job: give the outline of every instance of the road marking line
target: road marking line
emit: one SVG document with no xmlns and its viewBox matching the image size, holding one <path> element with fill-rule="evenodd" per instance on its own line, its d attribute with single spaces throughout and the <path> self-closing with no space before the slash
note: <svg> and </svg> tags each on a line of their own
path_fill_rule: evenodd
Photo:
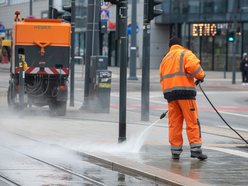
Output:
<svg viewBox="0 0 248 186">
<path fill-rule="evenodd" d="M 223 111 L 219 111 L 219 113 L 230 115 L 239 116 L 248 118 L 248 115 L 235 113 L 227 112 Z"/>
<path fill-rule="evenodd" d="M 150 102 L 154 103 L 167 104 L 165 100 L 164 102 L 162 101 L 150 100 Z M 127 99 L 138 100 L 139 101 L 142 99 L 139 97 L 135 97 L 131 96 L 133 97 L 127 96 Z M 111 96 L 115 97 L 119 97 L 119 96 L 112 94 Z"/>
<path fill-rule="evenodd" d="M 240 157 L 248 158 L 248 153 L 236 150 L 223 148 L 213 147 L 208 147 L 204 146 L 203 148 L 207 149 L 214 150 L 230 154 L 237 156 L 242 156 Z"/>
<path fill-rule="evenodd" d="M 239 91 L 205 91 L 208 95 L 211 94 L 231 94 L 236 93 L 243 94 L 247 94 L 247 91 L 243 91 L 237 90 Z M 198 94 L 204 95 L 203 94 L 201 91 L 197 91 L 197 95 Z"/>
<path fill-rule="evenodd" d="M 233 129 L 241 131 L 248 132 L 248 129 L 241 128 L 233 127 L 232 126 Z M 220 128 L 228 128 L 229 130 L 229 127 L 225 126 L 220 126 Z"/>
</svg>

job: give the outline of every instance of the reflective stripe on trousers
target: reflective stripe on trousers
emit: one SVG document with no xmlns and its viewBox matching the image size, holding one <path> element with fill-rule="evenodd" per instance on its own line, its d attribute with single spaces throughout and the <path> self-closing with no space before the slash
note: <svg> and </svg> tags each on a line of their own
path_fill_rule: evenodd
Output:
<svg viewBox="0 0 248 186">
<path fill-rule="evenodd" d="M 182 137 L 183 123 L 183 122 L 185 118 L 186 126 L 186 131 L 189 143 L 190 144 L 201 144 L 202 142 L 200 129 L 198 121 L 198 111 L 195 100 L 176 100 L 168 103 L 168 107 L 169 129 L 169 141 L 172 147 L 173 146 L 178 147 L 183 146 L 183 135 Z"/>
<path fill-rule="evenodd" d="M 171 150 L 172 154 L 175 154 L 180 155 L 182 151 L 183 151 L 182 146 L 171 146 Z"/>
<path fill-rule="evenodd" d="M 190 144 L 190 151 L 193 152 L 201 153 L 202 152 L 201 148 L 201 144 L 197 143 L 192 143 L 194 144 Z"/>
</svg>

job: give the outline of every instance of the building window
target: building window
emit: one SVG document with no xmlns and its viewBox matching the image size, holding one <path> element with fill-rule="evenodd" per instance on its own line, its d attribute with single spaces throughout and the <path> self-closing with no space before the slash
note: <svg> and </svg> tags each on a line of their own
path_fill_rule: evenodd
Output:
<svg viewBox="0 0 248 186">
<path fill-rule="evenodd" d="M 202 4 L 201 13 L 214 13 L 214 1 L 212 0 L 205 0 L 207 1 L 203 1 Z"/>
<path fill-rule="evenodd" d="M 26 3 L 30 1 L 31 0 L 10 0 L 10 5 L 17 4 Z"/>
<path fill-rule="evenodd" d="M 205 0 L 200 3 L 202 3 L 201 6 L 201 13 L 225 13 L 226 11 L 226 2 L 227 4 L 226 0 Z"/>
<path fill-rule="evenodd" d="M 241 12 L 246 12 L 247 14 L 248 10 L 248 1 L 246 0 L 240 0 L 240 8 Z"/>
<path fill-rule="evenodd" d="M 227 41 L 227 33 L 230 28 L 233 28 L 233 25 L 229 23 L 205 23 L 201 24 L 197 23 L 192 23 L 194 24 L 190 24 L 191 29 L 190 30 L 189 40 L 190 42 L 189 48 L 200 58 L 202 67 L 206 70 L 228 70 L 228 71 L 232 70 L 234 44 Z M 236 67 L 238 68 L 240 60 L 241 49 L 241 45 L 243 41 L 243 52 L 248 52 L 248 42 L 244 39 L 242 40 L 240 39 L 248 37 L 248 23 L 243 23 L 243 32 L 239 32 L 239 34 L 236 34 L 235 37 L 237 48 L 235 59 Z M 217 28 L 215 29 L 212 28 Z"/>
<path fill-rule="evenodd" d="M 188 11 L 188 2 L 184 0 L 171 0 L 171 11 L 169 12 L 176 14 L 186 14 Z"/>
<path fill-rule="evenodd" d="M 3 6 L 7 5 L 7 0 L 0 0 L 0 6 Z"/>
<path fill-rule="evenodd" d="M 223 31 L 223 34 L 216 35 L 214 39 L 214 66 L 211 68 L 215 70 L 226 70 L 227 68 L 227 55 L 226 57 L 227 51 L 227 41 L 226 36 Z"/>
<path fill-rule="evenodd" d="M 244 23 L 243 26 L 243 52 L 244 52 L 248 53 L 248 40 L 245 38 L 248 38 L 248 23 Z"/>
<path fill-rule="evenodd" d="M 198 0 L 189 0 L 189 13 L 199 13 L 200 7 L 200 1 Z"/>
<path fill-rule="evenodd" d="M 217 13 L 226 13 L 227 9 L 227 1 L 225 0 L 215 0 L 214 3 L 214 12 Z"/>
</svg>

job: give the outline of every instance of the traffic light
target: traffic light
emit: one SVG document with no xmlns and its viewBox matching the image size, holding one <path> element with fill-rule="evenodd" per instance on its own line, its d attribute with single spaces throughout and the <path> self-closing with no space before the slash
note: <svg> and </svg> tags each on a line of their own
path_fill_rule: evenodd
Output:
<svg viewBox="0 0 248 186">
<path fill-rule="evenodd" d="M 63 12 L 61 11 L 59 11 L 55 8 L 51 8 L 51 10 L 52 14 L 51 12 L 52 17 L 51 18 L 55 19 L 60 18 L 63 14 Z"/>
<path fill-rule="evenodd" d="M 104 2 L 110 2 L 112 4 L 118 4 L 119 2 L 119 0 L 104 0 Z"/>
<path fill-rule="evenodd" d="M 155 6 L 163 3 L 163 1 L 161 0 L 148 0 L 148 14 L 147 18 L 148 16 L 148 21 L 150 22 L 152 20 L 156 17 L 162 14 L 163 12 L 164 11 L 160 9 L 156 9 L 156 8 Z"/>
<path fill-rule="evenodd" d="M 66 21 L 71 22 L 71 6 L 63 6 L 63 11 L 60 11 L 55 8 L 52 8 L 52 18 L 55 19 L 60 18 Z"/>
<path fill-rule="evenodd" d="M 227 38 L 228 42 L 234 42 L 235 40 L 235 31 L 231 31 L 229 32 L 228 33 Z"/>
<path fill-rule="evenodd" d="M 71 6 L 63 6 L 64 14 L 62 17 L 62 19 L 67 20 L 65 21 L 71 22 L 71 13 L 72 9 Z"/>
</svg>

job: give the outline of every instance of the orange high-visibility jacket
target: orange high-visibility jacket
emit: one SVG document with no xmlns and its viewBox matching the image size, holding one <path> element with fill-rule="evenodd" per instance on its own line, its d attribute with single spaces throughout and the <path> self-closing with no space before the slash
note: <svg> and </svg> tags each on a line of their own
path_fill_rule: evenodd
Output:
<svg viewBox="0 0 248 186">
<path fill-rule="evenodd" d="M 185 99 L 195 99 L 196 91 L 194 82 L 194 78 L 201 80 L 204 78 L 205 74 L 203 70 L 200 65 L 200 60 L 189 50 L 179 45 L 172 45 L 167 55 L 163 59 L 160 66 L 160 81 L 163 93 L 164 93 L 164 98 L 169 102 L 174 100 Z"/>
</svg>

